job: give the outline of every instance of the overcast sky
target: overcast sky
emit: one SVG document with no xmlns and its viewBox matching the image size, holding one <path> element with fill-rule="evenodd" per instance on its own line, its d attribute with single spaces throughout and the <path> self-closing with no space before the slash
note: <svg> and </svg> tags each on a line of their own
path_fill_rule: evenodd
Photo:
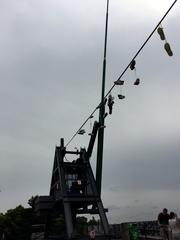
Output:
<svg viewBox="0 0 180 240">
<path fill-rule="evenodd" d="M 59 138 L 64 137 L 66 143 L 98 104 L 100 100 L 102 72 L 106 0 L 1 0 L 0 5 L 0 79 L 1 83 L 0 92 L 0 190 L 0 213 L 21 204 L 26 207 L 28 199 L 33 195 L 45 195 L 49 193 L 51 175 L 55 146 L 59 144 Z M 164 206 L 180 214 L 180 176 L 179 172 L 180 166 L 180 83 L 179 79 L 180 71 L 179 25 L 180 19 L 180 5 L 177 3 L 163 22 L 164 31 L 174 53 L 173 57 L 169 57 L 163 48 L 164 42 L 160 40 L 159 36 L 156 32 L 136 60 L 136 73 L 142 83 L 138 86 L 132 85 L 136 77 L 134 71 L 128 70 L 123 77 L 125 84 L 121 90 L 117 87 L 111 92 L 115 99 L 113 114 L 106 118 L 104 153 L 102 197 L 105 207 L 109 207 L 109 221 L 114 222 L 155 219 L 159 212 Z M 110 0 L 107 57 L 106 91 L 108 91 L 171 4 L 174 0 L 123 0 Z M 89 140 L 89 135 L 82 136 L 78 135 L 67 148 L 72 151 L 76 147 L 86 147 Z M 96 160 L 96 148 L 91 161 L 94 169 Z M 87 134 L 91 129 L 92 123 L 88 122 L 85 127 Z M 117 96 L 121 92 L 127 97 L 123 100 L 118 100 Z M 93 118 L 98 120 L 98 111 Z"/>
</svg>

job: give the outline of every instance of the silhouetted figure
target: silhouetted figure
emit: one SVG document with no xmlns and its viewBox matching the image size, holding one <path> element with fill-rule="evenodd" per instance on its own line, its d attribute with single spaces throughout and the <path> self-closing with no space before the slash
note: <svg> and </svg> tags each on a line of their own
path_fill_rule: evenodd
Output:
<svg viewBox="0 0 180 240">
<path fill-rule="evenodd" d="M 170 215 L 169 216 L 168 211 L 165 207 L 161 213 L 159 213 L 158 218 L 158 222 L 160 226 L 160 232 L 163 240 L 171 240 L 170 233 L 169 223 Z"/>
<path fill-rule="evenodd" d="M 80 191 L 79 186 L 77 181 L 73 181 L 75 182 L 72 182 L 72 184 L 70 188 L 70 194 L 80 194 Z"/>
</svg>

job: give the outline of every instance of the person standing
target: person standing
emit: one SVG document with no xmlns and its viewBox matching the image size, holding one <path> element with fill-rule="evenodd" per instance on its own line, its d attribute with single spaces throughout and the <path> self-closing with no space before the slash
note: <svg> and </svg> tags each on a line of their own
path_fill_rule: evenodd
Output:
<svg viewBox="0 0 180 240">
<path fill-rule="evenodd" d="M 169 223 L 170 215 L 169 216 L 168 211 L 165 207 L 162 212 L 158 214 L 158 222 L 160 226 L 160 232 L 163 240 L 170 240 L 172 239 L 171 232 L 169 227 Z"/>
<path fill-rule="evenodd" d="M 176 213 L 172 212 L 170 212 L 170 217 L 169 224 L 172 235 L 172 240 L 180 240 L 180 222 L 178 218 Z"/>
<path fill-rule="evenodd" d="M 95 240 L 96 236 L 96 233 L 94 229 L 90 231 L 89 234 L 89 240 Z"/>
</svg>

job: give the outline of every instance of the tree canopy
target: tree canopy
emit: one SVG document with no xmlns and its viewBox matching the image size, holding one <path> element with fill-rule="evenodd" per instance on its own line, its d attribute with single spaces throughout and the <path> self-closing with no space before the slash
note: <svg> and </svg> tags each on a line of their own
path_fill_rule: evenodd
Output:
<svg viewBox="0 0 180 240">
<path fill-rule="evenodd" d="M 24 207 L 20 205 L 13 209 L 9 209 L 5 214 L 1 213 L 0 214 L 0 240 L 4 234 L 6 240 L 30 240 L 31 238 L 32 229 L 32 225 L 41 224 L 41 220 L 39 216 L 38 218 L 33 212 L 33 207 L 34 197 L 32 197 L 29 201 L 29 206 L 30 204 L 31 208 L 24 208 Z M 65 226 L 64 217 L 58 217 L 52 221 L 50 228 L 50 232 L 56 235 L 61 234 L 66 234 Z M 96 225 L 97 223 L 95 219 L 90 220 L 89 222 L 86 217 L 80 216 L 76 220 L 76 227 L 77 233 L 82 234 L 86 232 L 89 225 Z"/>
<path fill-rule="evenodd" d="M 16 208 L 8 210 L 5 214 L 0 213 L 0 236 L 1 238 L 4 233 L 6 240 L 28 240 L 30 239 L 32 222 L 33 222 L 33 218 L 32 209 L 30 208 L 25 208 L 20 205 L 16 207 Z"/>
</svg>

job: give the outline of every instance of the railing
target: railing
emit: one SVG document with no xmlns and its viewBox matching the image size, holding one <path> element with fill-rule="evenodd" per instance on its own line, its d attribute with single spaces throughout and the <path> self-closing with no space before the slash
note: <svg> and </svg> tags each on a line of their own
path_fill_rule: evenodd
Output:
<svg viewBox="0 0 180 240">
<path fill-rule="evenodd" d="M 144 235 L 147 236 L 145 235 L 154 236 L 160 236 L 160 229 L 157 221 L 147 221 L 143 222 L 138 222 L 136 223 L 138 227 L 140 235 Z"/>
<path fill-rule="evenodd" d="M 115 224 L 111 225 L 112 232 L 116 239 L 120 239 L 121 238 L 125 240 L 138 240 L 142 238 L 145 239 L 159 239 L 160 237 L 160 229 L 157 221 L 144 221 L 142 222 L 130 222 L 119 224 Z"/>
</svg>

